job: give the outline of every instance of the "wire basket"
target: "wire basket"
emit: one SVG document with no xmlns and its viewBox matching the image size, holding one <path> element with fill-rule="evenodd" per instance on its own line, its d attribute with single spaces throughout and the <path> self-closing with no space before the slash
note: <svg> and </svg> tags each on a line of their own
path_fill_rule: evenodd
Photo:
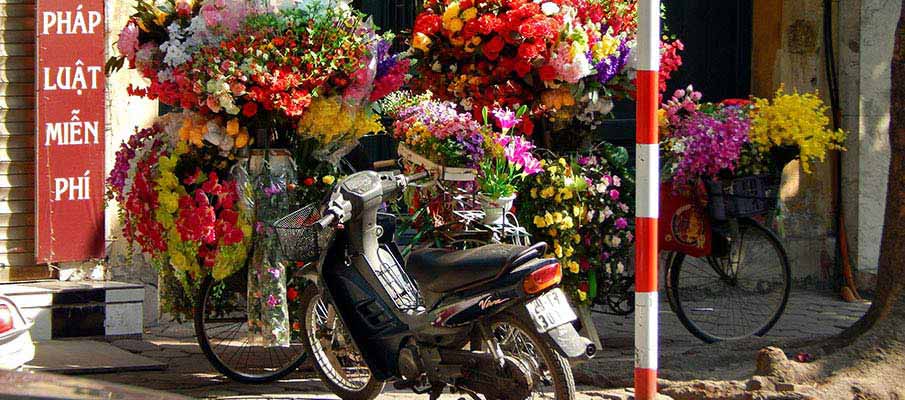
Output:
<svg viewBox="0 0 905 400">
<path fill-rule="evenodd" d="M 780 180 L 778 176 L 766 174 L 735 178 L 729 180 L 715 181 L 709 180 L 704 182 L 709 200 L 707 208 L 711 218 L 717 221 L 724 221 L 734 218 L 748 217 L 766 214 L 776 208 Z"/>
<path fill-rule="evenodd" d="M 284 257 L 293 261 L 309 262 L 317 260 L 321 252 L 319 235 L 323 233 L 316 223 L 321 217 L 317 204 L 310 204 L 279 219 L 272 224 L 282 248 Z"/>
</svg>

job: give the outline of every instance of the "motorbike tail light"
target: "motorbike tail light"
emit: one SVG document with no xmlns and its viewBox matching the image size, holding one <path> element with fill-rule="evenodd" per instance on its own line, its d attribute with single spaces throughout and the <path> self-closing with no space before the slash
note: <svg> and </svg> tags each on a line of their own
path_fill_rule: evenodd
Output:
<svg viewBox="0 0 905 400">
<path fill-rule="evenodd" d="M 527 294 L 534 294 L 539 293 L 551 287 L 558 285 L 562 279 L 562 270 L 559 263 L 552 263 L 547 265 L 543 266 L 529 274 L 524 280 L 523 287 Z"/>
<path fill-rule="evenodd" d="M 13 329 L 14 325 L 12 310 L 8 306 L 4 304 L 0 304 L 0 333 L 4 333 Z"/>
</svg>

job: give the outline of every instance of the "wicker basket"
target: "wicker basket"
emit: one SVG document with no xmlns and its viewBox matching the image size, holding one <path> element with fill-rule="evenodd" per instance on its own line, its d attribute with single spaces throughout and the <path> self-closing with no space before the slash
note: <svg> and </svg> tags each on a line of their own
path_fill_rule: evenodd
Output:
<svg viewBox="0 0 905 400">
<path fill-rule="evenodd" d="M 709 201 L 707 208 L 712 219 L 716 221 L 724 221 L 735 218 L 756 216 L 766 214 L 775 209 L 778 198 L 780 177 L 772 175 L 753 175 L 755 176 L 740 177 L 718 181 L 706 180 L 705 185 Z"/>
</svg>

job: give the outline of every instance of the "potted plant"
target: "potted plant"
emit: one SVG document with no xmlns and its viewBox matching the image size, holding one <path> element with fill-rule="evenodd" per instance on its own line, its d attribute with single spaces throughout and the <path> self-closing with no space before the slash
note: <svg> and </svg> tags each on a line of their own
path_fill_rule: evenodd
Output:
<svg viewBox="0 0 905 400">
<path fill-rule="evenodd" d="M 505 223 L 505 215 L 512 208 L 516 195 L 516 185 L 519 180 L 541 171 L 541 165 L 532 153 L 534 146 L 522 136 L 510 135 L 511 131 L 521 120 L 523 114 L 527 111 L 527 107 L 523 106 L 517 112 L 507 109 L 497 109 L 493 111 L 494 118 L 498 126 L 502 131 L 490 134 L 485 141 L 486 150 L 483 158 L 478 164 L 478 171 L 477 182 L 479 193 L 478 198 L 485 214 L 484 223 L 489 224 L 501 225 Z M 489 125 L 487 108 L 483 112 L 485 126 Z"/>
</svg>

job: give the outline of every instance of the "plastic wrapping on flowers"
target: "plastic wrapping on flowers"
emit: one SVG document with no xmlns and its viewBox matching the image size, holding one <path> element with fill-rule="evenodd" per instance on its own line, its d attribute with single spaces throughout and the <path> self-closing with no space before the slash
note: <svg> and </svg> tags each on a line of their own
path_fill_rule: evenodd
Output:
<svg viewBox="0 0 905 400">
<path fill-rule="evenodd" d="M 295 197 L 288 194 L 296 182 L 297 176 L 294 164 L 288 154 L 280 155 L 269 155 L 265 157 L 258 157 L 236 165 L 233 173 L 240 187 L 242 208 L 255 217 L 254 230 L 254 247 L 249 265 L 247 291 L 248 336 L 249 342 L 269 346 L 288 346 L 290 338 L 289 312 L 287 298 L 287 274 L 294 265 L 284 259 L 279 241 L 273 230 L 272 223 L 300 206 Z"/>
</svg>

